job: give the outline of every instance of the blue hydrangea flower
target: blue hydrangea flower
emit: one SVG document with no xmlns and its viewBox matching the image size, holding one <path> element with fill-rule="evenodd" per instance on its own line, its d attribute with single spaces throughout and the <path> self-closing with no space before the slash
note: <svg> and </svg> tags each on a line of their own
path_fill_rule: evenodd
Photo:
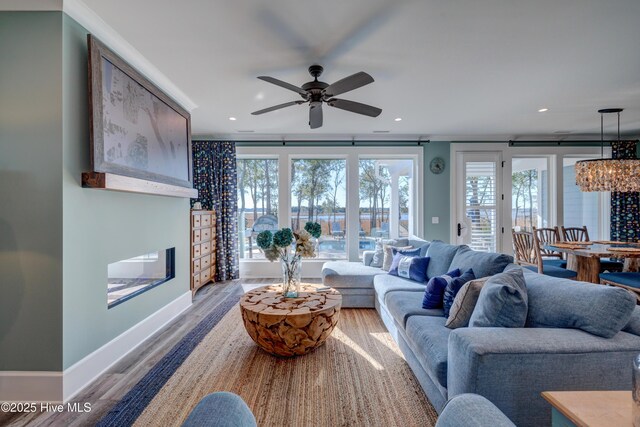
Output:
<svg viewBox="0 0 640 427">
<path fill-rule="evenodd" d="M 304 229 L 315 238 L 319 238 L 321 235 L 321 226 L 319 223 L 310 221 L 305 223 Z"/>
<path fill-rule="evenodd" d="M 261 249 L 265 250 L 269 248 L 272 244 L 273 242 L 273 234 L 268 230 L 259 233 L 256 240 L 257 244 Z"/>
<path fill-rule="evenodd" d="M 292 230 L 289 228 L 283 228 L 275 233 L 273 236 L 273 244 L 277 247 L 283 248 L 289 246 L 293 242 L 294 236 Z"/>
</svg>

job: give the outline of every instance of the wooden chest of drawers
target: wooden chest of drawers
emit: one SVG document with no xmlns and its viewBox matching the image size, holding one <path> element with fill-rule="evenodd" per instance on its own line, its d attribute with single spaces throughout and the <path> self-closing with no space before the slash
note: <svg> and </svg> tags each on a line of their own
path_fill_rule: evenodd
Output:
<svg viewBox="0 0 640 427">
<path fill-rule="evenodd" d="M 216 218 L 214 211 L 198 210 L 191 210 L 191 288 L 193 295 L 201 287 L 214 280 L 216 269 L 216 246 L 215 242 Z"/>
</svg>

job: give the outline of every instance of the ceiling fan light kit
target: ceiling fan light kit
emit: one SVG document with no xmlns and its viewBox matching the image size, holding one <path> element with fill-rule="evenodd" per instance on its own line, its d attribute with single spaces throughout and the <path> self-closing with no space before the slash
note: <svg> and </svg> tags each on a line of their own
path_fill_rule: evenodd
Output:
<svg viewBox="0 0 640 427">
<path fill-rule="evenodd" d="M 301 87 L 267 76 L 258 76 L 259 79 L 298 93 L 304 99 L 288 102 L 253 112 L 252 115 L 258 115 L 295 105 L 309 103 L 309 125 L 312 130 L 321 127 L 323 123 L 322 103 L 325 103 L 330 106 L 347 111 L 371 117 L 378 117 L 383 110 L 376 107 L 344 99 L 334 98 L 338 95 L 362 87 L 375 81 L 369 74 L 361 71 L 331 84 L 317 80 L 324 70 L 322 66 L 316 64 L 309 67 L 309 72 L 315 80 L 305 83 Z"/>
<path fill-rule="evenodd" d="M 610 108 L 598 110 L 601 116 L 601 157 L 603 158 L 579 161 L 575 163 L 576 183 L 582 192 L 588 192 L 607 191 L 618 192 L 636 192 L 640 191 L 640 159 L 604 159 L 603 114 L 617 113 L 618 122 L 618 129 L 617 140 L 620 141 L 620 113 L 624 110 L 621 108 Z"/>
</svg>

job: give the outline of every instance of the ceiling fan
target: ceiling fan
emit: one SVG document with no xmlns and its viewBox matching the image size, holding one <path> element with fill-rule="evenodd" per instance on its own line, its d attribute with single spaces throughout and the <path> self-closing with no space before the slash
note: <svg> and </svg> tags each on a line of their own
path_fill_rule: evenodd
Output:
<svg viewBox="0 0 640 427">
<path fill-rule="evenodd" d="M 366 116 L 376 117 L 383 111 L 379 108 L 348 100 L 333 97 L 374 82 L 373 78 L 365 72 L 359 72 L 344 78 L 330 85 L 317 79 L 323 73 L 323 67 L 319 65 L 311 65 L 308 70 L 314 80 L 306 83 L 299 87 L 272 77 L 261 76 L 257 78 L 298 93 L 304 99 L 288 102 L 253 112 L 252 115 L 258 115 L 290 106 L 303 104 L 308 102 L 310 106 L 309 115 L 309 124 L 311 129 L 321 128 L 323 121 L 322 102 L 330 106 Z"/>
</svg>

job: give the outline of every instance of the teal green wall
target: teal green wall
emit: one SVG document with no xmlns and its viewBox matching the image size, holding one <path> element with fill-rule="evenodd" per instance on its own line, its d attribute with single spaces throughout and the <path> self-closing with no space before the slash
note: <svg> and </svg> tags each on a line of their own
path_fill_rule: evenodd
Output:
<svg viewBox="0 0 640 427">
<path fill-rule="evenodd" d="M 63 370 L 119 335 L 189 290 L 189 199 L 85 189 L 81 187 L 81 172 L 90 170 L 87 87 L 87 31 L 72 19 L 63 15 L 63 109 L 64 113 L 62 170 L 63 212 L 63 316 L 64 337 Z M 120 260 L 175 246 L 176 278 L 108 310 L 106 298 L 107 265 Z"/>
<path fill-rule="evenodd" d="M 445 141 L 432 141 L 424 146 L 424 192 L 423 196 L 424 200 L 424 238 L 428 240 L 433 240 L 438 239 L 449 243 L 450 237 L 450 197 L 451 193 L 450 182 L 451 161 L 450 156 L 450 143 Z M 431 160 L 436 157 L 440 157 L 445 160 L 445 169 L 443 173 L 436 175 L 431 172 L 429 166 Z M 432 224 L 432 217 L 439 217 L 439 224 Z"/>
<path fill-rule="evenodd" d="M 60 178 L 62 165 L 62 29 L 60 13 L 50 12 L 27 13 L 23 12 L 0 12 L 0 273 L 0 370 L 61 370 L 62 360 L 62 185 Z"/>
<path fill-rule="evenodd" d="M 90 170 L 89 149 L 86 30 L 62 12 L 1 12 L 0 17 L 0 185 L 0 348 L 0 370 L 31 371 L 60 371 L 69 367 L 189 290 L 189 202 L 185 199 L 82 189 L 81 172 Z M 167 247 L 176 247 L 176 278 L 109 310 L 106 301 L 107 264 Z"/>
</svg>

